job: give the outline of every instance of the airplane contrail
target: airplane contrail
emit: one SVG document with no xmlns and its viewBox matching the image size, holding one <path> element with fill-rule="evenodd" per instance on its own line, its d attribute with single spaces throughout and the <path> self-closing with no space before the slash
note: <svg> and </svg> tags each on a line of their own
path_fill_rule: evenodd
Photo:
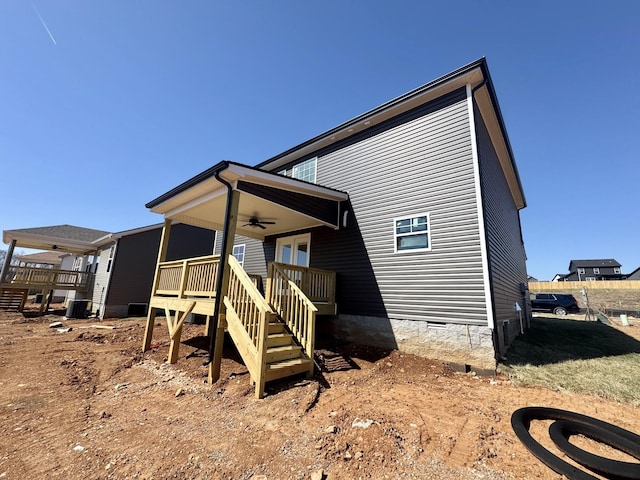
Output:
<svg viewBox="0 0 640 480">
<path fill-rule="evenodd" d="M 35 4 L 32 1 L 32 5 L 38 17 L 49 36 L 52 42 L 56 45 L 57 45 L 57 43 L 55 39 L 46 24 L 39 12 Z"/>
</svg>

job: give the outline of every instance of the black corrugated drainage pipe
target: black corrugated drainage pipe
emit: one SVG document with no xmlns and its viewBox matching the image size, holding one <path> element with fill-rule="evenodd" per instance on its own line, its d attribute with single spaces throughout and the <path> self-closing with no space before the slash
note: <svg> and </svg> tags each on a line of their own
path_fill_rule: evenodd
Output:
<svg viewBox="0 0 640 480">
<path fill-rule="evenodd" d="M 232 186 L 218 175 L 221 171 L 217 170 L 214 175 L 217 180 L 226 186 L 227 190 L 227 198 L 223 231 L 222 244 L 216 282 L 216 295 L 214 307 L 213 320 L 209 322 L 209 328 L 208 333 L 210 341 L 208 359 L 202 364 L 207 367 L 213 360 L 215 341 L 214 331 L 217 335 L 220 309 L 222 298 L 222 292 L 225 264 L 226 266 L 228 253 L 226 249 L 229 226 L 231 214 L 231 208 Z"/>
</svg>

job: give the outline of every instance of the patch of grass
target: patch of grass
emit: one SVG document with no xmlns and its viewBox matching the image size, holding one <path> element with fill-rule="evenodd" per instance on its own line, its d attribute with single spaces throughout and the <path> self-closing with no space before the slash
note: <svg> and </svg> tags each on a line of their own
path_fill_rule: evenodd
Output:
<svg viewBox="0 0 640 480">
<path fill-rule="evenodd" d="M 538 317 L 532 319 L 531 329 L 516 339 L 508 352 L 508 360 L 499 366 L 499 371 L 509 376 L 516 385 L 529 386 L 543 386 L 557 391 L 590 394 L 613 400 L 640 406 L 640 342 L 615 328 L 595 322 Z"/>
</svg>

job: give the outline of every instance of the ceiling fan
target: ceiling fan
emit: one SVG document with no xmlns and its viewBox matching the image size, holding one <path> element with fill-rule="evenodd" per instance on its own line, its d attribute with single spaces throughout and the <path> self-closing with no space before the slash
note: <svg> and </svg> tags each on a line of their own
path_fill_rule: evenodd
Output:
<svg viewBox="0 0 640 480">
<path fill-rule="evenodd" d="M 275 225 L 276 222 L 272 221 L 260 221 L 259 218 L 254 216 L 250 218 L 246 221 L 249 223 L 244 224 L 243 227 L 247 227 L 247 226 L 255 228 L 256 227 L 263 229 L 266 229 L 265 225 Z"/>
</svg>

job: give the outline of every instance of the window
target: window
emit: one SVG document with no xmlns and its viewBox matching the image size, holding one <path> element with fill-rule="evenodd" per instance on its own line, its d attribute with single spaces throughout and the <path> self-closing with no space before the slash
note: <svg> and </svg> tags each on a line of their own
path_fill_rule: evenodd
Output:
<svg viewBox="0 0 640 480">
<path fill-rule="evenodd" d="M 577 270 L 578 274 L 585 274 L 585 269 L 583 268 L 578 268 Z"/>
<path fill-rule="evenodd" d="M 108 262 L 107 265 L 106 272 L 110 272 L 112 264 L 114 253 L 115 246 L 111 246 L 109 252 Z"/>
<path fill-rule="evenodd" d="M 596 278 L 594 277 L 586 277 L 585 280 L 588 281 L 596 281 Z"/>
<path fill-rule="evenodd" d="M 287 176 L 312 183 L 316 183 L 317 161 L 317 156 L 295 165 L 291 168 L 282 170 L 278 172 L 281 175 Z"/>
<path fill-rule="evenodd" d="M 618 267 L 614 267 L 614 274 L 621 274 L 621 269 Z"/>
<path fill-rule="evenodd" d="M 395 252 L 414 251 L 427 251 L 431 249 L 430 234 L 430 230 L 429 213 L 419 215 L 394 219 Z"/>
<path fill-rule="evenodd" d="M 594 268 L 593 269 L 593 273 L 596 274 L 600 274 L 600 269 L 596 267 Z"/>
<path fill-rule="evenodd" d="M 245 248 L 245 244 L 240 244 L 242 245 L 234 245 L 233 248 L 233 255 L 242 267 L 244 267 Z"/>
</svg>

